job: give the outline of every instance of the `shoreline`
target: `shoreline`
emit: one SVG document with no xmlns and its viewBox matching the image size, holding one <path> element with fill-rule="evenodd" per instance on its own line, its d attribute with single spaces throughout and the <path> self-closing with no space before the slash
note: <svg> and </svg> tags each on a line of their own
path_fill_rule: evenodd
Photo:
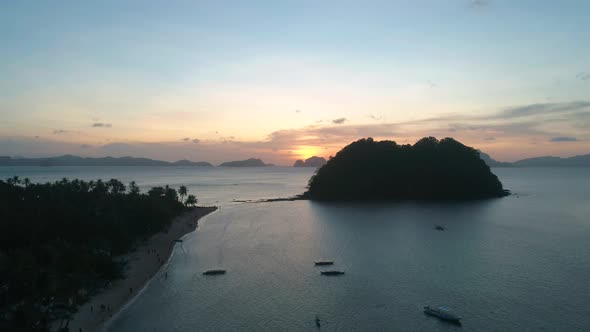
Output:
<svg viewBox="0 0 590 332">
<path fill-rule="evenodd" d="M 75 332 L 81 331 L 88 332 L 103 331 L 107 323 L 140 294 L 149 284 L 164 265 L 168 263 L 173 254 L 176 242 L 197 229 L 199 219 L 217 210 L 219 207 L 196 207 L 171 221 L 168 231 L 157 233 L 144 243 L 137 247 L 135 251 L 117 257 L 118 260 L 127 260 L 127 266 L 124 272 L 125 278 L 114 281 L 79 307 L 77 312 L 73 315 L 69 325 L 69 330 Z M 52 330 L 57 330 L 58 325 L 54 322 Z"/>
</svg>

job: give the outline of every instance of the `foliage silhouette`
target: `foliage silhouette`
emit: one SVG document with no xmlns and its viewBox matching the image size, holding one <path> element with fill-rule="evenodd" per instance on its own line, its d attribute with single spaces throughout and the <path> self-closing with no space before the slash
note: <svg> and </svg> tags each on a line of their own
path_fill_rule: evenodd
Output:
<svg viewBox="0 0 590 332">
<path fill-rule="evenodd" d="M 316 173 L 309 181 L 308 190 L 303 196 L 313 200 L 378 200 L 399 199 L 422 200 L 449 200 L 480 199 L 505 196 L 508 192 L 504 190 L 501 183 L 486 164 L 475 149 L 466 146 L 451 138 L 446 138 L 439 141 L 433 137 L 425 137 L 413 145 L 399 145 L 392 141 L 375 141 L 371 138 L 362 139 L 352 143 L 341 150 L 322 167 Z"/>
<path fill-rule="evenodd" d="M 105 282 L 122 276 L 124 262 L 117 262 L 114 257 L 132 250 L 140 242 L 147 239 L 152 235 L 168 228 L 173 218 L 186 210 L 185 204 L 179 200 L 177 191 L 169 186 L 152 188 L 146 193 L 141 193 L 134 181 L 127 187 L 118 180 L 101 181 L 61 180 L 54 183 L 36 184 L 15 177 L 0 182 L 0 273 L 0 312 L 8 314 L 0 314 L 0 328 L 8 323 L 8 330 L 29 329 L 45 330 L 48 323 L 55 318 L 49 309 L 57 303 L 67 303 L 73 298 L 73 303 L 68 310 L 85 301 L 85 297 L 104 286 Z M 193 206 L 197 201 L 194 195 L 188 195 L 186 206 Z M 180 195 L 187 195 L 185 186 Z"/>
</svg>

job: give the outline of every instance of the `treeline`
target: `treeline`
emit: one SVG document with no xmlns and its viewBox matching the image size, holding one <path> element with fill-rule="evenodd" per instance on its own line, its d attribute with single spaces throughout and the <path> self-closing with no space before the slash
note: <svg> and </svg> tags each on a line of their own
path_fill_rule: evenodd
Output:
<svg viewBox="0 0 590 332">
<path fill-rule="evenodd" d="M 133 181 L 127 186 L 115 179 L 107 181 L 85 181 L 64 179 L 53 183 L 37 184 L 15 177 L 0 182 L 0 313 L 0 331 L 3 326 L 26 330 L 34 329 L 45 330 L 48 323 L 60 314 L 65 315 L 79 302 L 84 302 L 86 297 L 104 285 L 106 281 L 122 277 L 123 262 L 114 261 L 114 256 L 131 251 L 137 243 L 156 233 L 167 229 L 173 219 L 187 208 L 197 203 L 196 197 L 188 194 L 185 185 L 178 190 L 168 187 L 155 187 L 143 194 Z"/>
<path fill-rule="evenodd" d="M 431 200 L 476 199 L 504 196 L 507 194 L 498 178 L 492 173 L 477 151 L 451 138 L 446 138 L 439 141 L 433 137 L 425 137 L 413 145 L 399 145 L 393 141 L 375 141 L 371 138 L 359 140 L 348 145 L 340 151 L 315 173 L 309 182 L 308 190 L 303 196 L 315 200 L 388 200 L 392 199 Z"/>
</svg>

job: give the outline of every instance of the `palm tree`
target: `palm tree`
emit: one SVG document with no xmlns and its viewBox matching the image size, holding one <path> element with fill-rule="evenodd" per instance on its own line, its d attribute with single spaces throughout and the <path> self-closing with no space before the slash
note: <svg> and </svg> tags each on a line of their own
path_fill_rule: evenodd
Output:
<svg viewBox="0 0 590 332">
<path fill-rule="evenodd" d="M 196 197 L 193 195 L 188 195 L 185 202 L 185 206 L 192 206 L 196 205 L 198 201 Z"/>
<path fill-rule="evenodd" d="M 181 202 L 183 201 L 185 196 L 187 195 L 188 191 L 186 186 L 182 185 L 179 188 L 178 193 L 180 197 Z"/>
<path fill-rule="evenodd" d="M 124 184 L 119 181 L 120 180 L 114 179 L 110 179 L 107 184 L 110 188 L 111 189 L 111 193 L 114 194 L 124 193 L 126 189 Z"/>
<path fill-rule="evenodd" d="M 138 195 L 140 192 L 140 190 L 135 181 L 132 181 L 129 185 L 129 193 L 132 195 Z"/>
<path fill-rule="evenodd" d="M 176 189 L 169 187 L 169 185 L 166 185 L 164 189 L 165 190 L 164 195 L 166 198 L 172 201 L 178 201 L 178 195 Z"/>
</svg>

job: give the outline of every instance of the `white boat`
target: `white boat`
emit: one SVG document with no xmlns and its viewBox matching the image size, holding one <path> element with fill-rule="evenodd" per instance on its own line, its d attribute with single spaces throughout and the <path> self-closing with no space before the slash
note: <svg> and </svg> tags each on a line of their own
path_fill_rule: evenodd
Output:
<svg viewBox="0 0 590 332">
<path fill-rule="evenodd" d="M 425 306 L 423 311 L 427 314 L 449 321 L 457 323 L 461 323 L 461 318 L 457 315 L 455 314 L 448 308 L 441 306 L 434 308 L 433 308 L 429 306 Z"/>
</svg>

